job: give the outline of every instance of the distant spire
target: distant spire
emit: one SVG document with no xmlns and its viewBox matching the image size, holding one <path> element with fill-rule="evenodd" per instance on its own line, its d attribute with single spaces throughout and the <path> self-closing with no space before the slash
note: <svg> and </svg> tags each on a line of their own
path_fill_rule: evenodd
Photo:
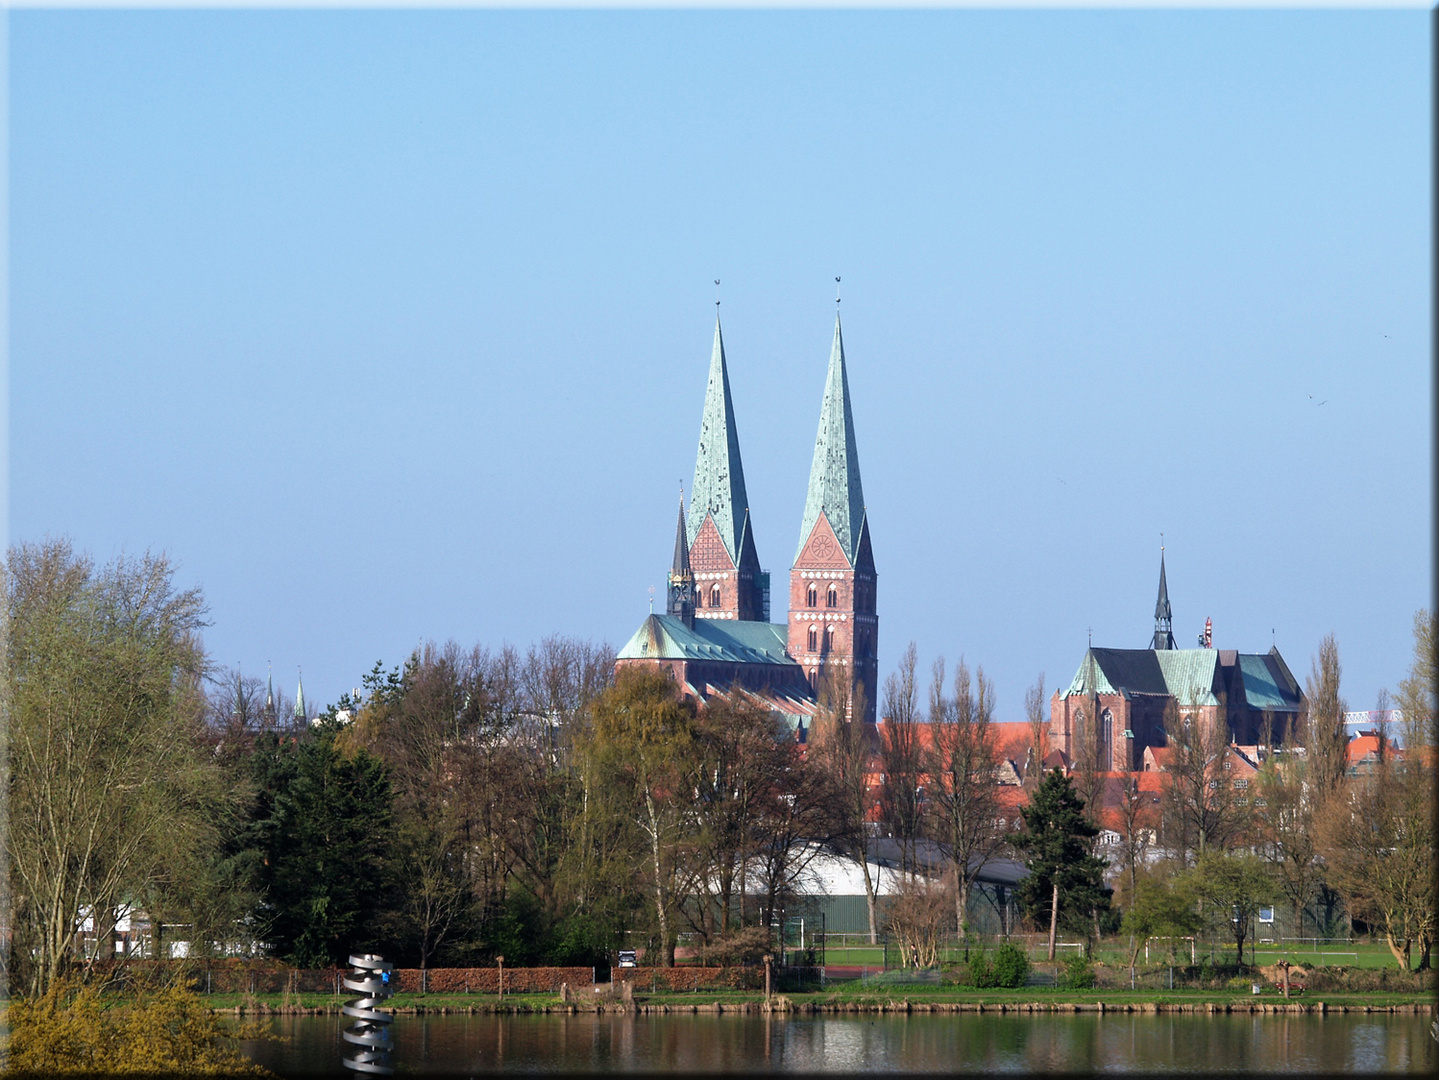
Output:
<svg viewBox="0 0 1439 1080">
<path fill-rule="evenodd" d="M 1155 629 L 1150 648 L 1156 650 L 1173 650 L 1177 648 L 1172 632 L 1172 613 L 1168 596 L 1164 557 L 1164 547 L 1161 543 L 1161 565 L 1158 594 L 1155 612 Z"/>
<path fill-rule="evenodd" d="M 268 716 L 273 720 L 274 710 L 273 681 L 272 666 L 267 660 L 267 690 L 265 702 L 265 709 Z"/>
<path fill-rule="evenodd" d="M 712 353 L 687 528 L 688 543 L 692 547 L 707 514 L 711 515 L 731 560 L 737 565 L 739 560 L 739 531 L 743 514 L 748 505 L 720 322 L 717 313 Z"/>
<path fill-rule="evenodd" d="M 674 555 L 668 581 L 667 614 L 684 620 L 687 626 L 693 626 L 694 616 L 694 583 L 689 557 L 689 549 L 683 493 L 681 487 Z"/>
<path fill-rule="evenodd" d="M 865 506 L 860 475 L 839 314 L 835 321 L 831 353 L 796 560 L 802 551 L 822 511 L 851 565 L 855 564 Z"/>
<path fill-rule="evenodd" d="M 302 671 L 297 665 L 297 669 L 300 673 L 297 688 L 297 692 L 295 708 L 295 718 L 303 725 L 307 720 L 307 715 L 303 690 Z"/>
</svg>

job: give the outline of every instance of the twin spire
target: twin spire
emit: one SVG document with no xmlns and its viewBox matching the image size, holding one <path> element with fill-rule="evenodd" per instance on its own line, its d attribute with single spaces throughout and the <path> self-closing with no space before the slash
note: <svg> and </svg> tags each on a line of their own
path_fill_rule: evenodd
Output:
<svg viewBox="0 0 1439 1080">
<path fill-rule="evenodd" d="M 691 499 L 687 537 L 689 545 L 693 545 L 707 514 L 711 515 L 730 560 L 739 565 L 744 522 L 748 504 L 720 324 L 717 316 Z"/>
<path fill-rule="evenodd" d="M 738 567 L 745 549 L 753 544 L 748 517 L 748 503 L 720 322 L 717 318 L 688 519 L 681 500 L 681 525 L 687 545 L 692 548 L 707 515 L 711 516 L 731 561 Z M 865 512 L 840 321 L 837 313 L 830 359 L 797 553 L 802 550 L 823 512 L 851 566 L 856 562 L 865 523 Z M 677 536 L 672 575 L 681 569 L 680 541 Z M 684 555 L 684 570 L 689 571 L 688 551 Z"/>
<path fill-rule="evenodd" d="M 865 517 L 865 506 L 860 475 L 839 315 L 836 313 L 833 341 L 796 560 L 804 548 L 822 512 L 825 516 L 851 566 L 855 566 Z"/>
</svg>

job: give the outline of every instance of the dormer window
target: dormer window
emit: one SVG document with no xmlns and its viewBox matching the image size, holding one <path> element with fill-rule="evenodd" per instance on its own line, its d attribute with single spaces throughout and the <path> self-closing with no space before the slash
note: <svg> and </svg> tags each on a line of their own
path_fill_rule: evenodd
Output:
<svg viewBox="0 0 1439 1080">
<path fill-rule="evenodd" d="M 808 584 L 807 593 L 807 606 L 813 608 L 817 606 L 818 594 L 816 584 L 812 582 Z"/>
<path fill-rule="evenodd" d="M 827 608 L 834 608 L 838 606 L 838 593 L 835 585 L 830 585 L 827 594 Z"/>
</svg>

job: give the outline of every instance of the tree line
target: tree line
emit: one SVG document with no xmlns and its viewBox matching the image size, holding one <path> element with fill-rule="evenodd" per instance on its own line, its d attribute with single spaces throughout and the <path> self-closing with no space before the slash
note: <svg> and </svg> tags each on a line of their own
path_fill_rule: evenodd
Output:
<svg viewBox="0 0 1439 1080">
<path fill-rule="evenodd" d="M 1025 697 L 1031 732 L 1022 829 L 1010 829 L 1003 812 L 993 686 L 981 669 L 938 661 L 923 689 L 912 644 L 883 686 L 880 737 L 847 717 L 864 713 L 841 679 L 826 679 L 804 742 L 761 701 L 739 693 L 697 706 L 658 671 L 615 673 L 609 647 L 553 636 L 526 650 L 426 644 L 397 666 L 374 665 L 361 689 L 309 719 L 260 699 L 258 681 L 210 664 L 200 639 L 207 613 L 200 591 L 180 589 L 164 556 L 147 555 L 98 566 L 63 540 L 13 548 L 6 559 L 9 875 L 14 930 L 5 959 L 14 987 L 40 993 L 65 973 L 109 962 L 125 914 L 145 913 L 155 953 L 182 939 L 191 956 L 268 954 L 304 967 L 330 965 L 363 948 L 408 965 L 607 964 L 618 948 L 643 948 L 655 963 L 672 963 L 682 934 L 708 962 L 752 961 L 771 947 L 772 926 L 792 907 L 816 858 L 840 856 L 862 868 L 872 936 L 887 929 L 931 955 L 939 935 L 965 934 L 975 879 L 986 860 L 1011 854 L 1031 868 L 1018 896 L 1030 926 L 1100 937 L 1126 928 L 1136 939 L 1191 931 L 1197 918 L 1221 925 L 1242 905 L 1282 895 L 1300 914 L 1329 898 L 1426 964 L 1433 935 L 1432 769 L 1434 620 L 1420 613 L 1414 669 L 1399 690 L 1409 750 L 1359 779 L 1345 772 L 1337 647 L 1325 640 L 1309 683 L 1310 723 L 1268 759 L 1255 788 L 1242 795 L 1223 775 L 1210 737 L 1167 717 L 1173 772 L 1157 806 L 1132 776 L 1115 781 L 1080 753 L 1068 774 L 1044 773 L 1043 678 Z M 902 887 L 883 903 L 868 853 L 877 832 L 898 842 Z"/>
</svg>

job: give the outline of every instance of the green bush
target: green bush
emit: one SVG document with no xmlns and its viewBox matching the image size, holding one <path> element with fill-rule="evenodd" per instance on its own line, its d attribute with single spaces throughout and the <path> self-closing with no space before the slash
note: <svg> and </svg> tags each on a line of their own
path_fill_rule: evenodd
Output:
<svg viewBox="0 0 1439 1080">
<path fill-rule="evenodd" d="M 1005 943 L 996 951 L 992 966 L 992 971 L 995 985 L 1007 988 L 1016 988 L 1024 985 L 1030 970 L 1030 964 L 1024 952 L 1012 944 Z"/>
<path fill-rule="evenodd" d="M 969 963 L 969 983 L 977 988 L 994 988 L 997 984 L 995 966 L 982 951 L 973 956 Z"/>
<path fill-rule="evenodd" d="M 1256 980 L 1248 976 L 1236 976 L 1227 980 L 1224 987 L 1231 992 L 1249 992 L 1252 986 Z"/>
<path fill-rule="evenodd" d="M 1089 989 L 1094 987 L 1096 983 L 1096 976 L 1094 968 L 1089 959 L 1081 954 L 1077 954 L 1065 958 L 1063 962 L 1064 973 L 1061 978 L 1061 984 L 1063 988 L 1072 989 Z"/>
</svg>

